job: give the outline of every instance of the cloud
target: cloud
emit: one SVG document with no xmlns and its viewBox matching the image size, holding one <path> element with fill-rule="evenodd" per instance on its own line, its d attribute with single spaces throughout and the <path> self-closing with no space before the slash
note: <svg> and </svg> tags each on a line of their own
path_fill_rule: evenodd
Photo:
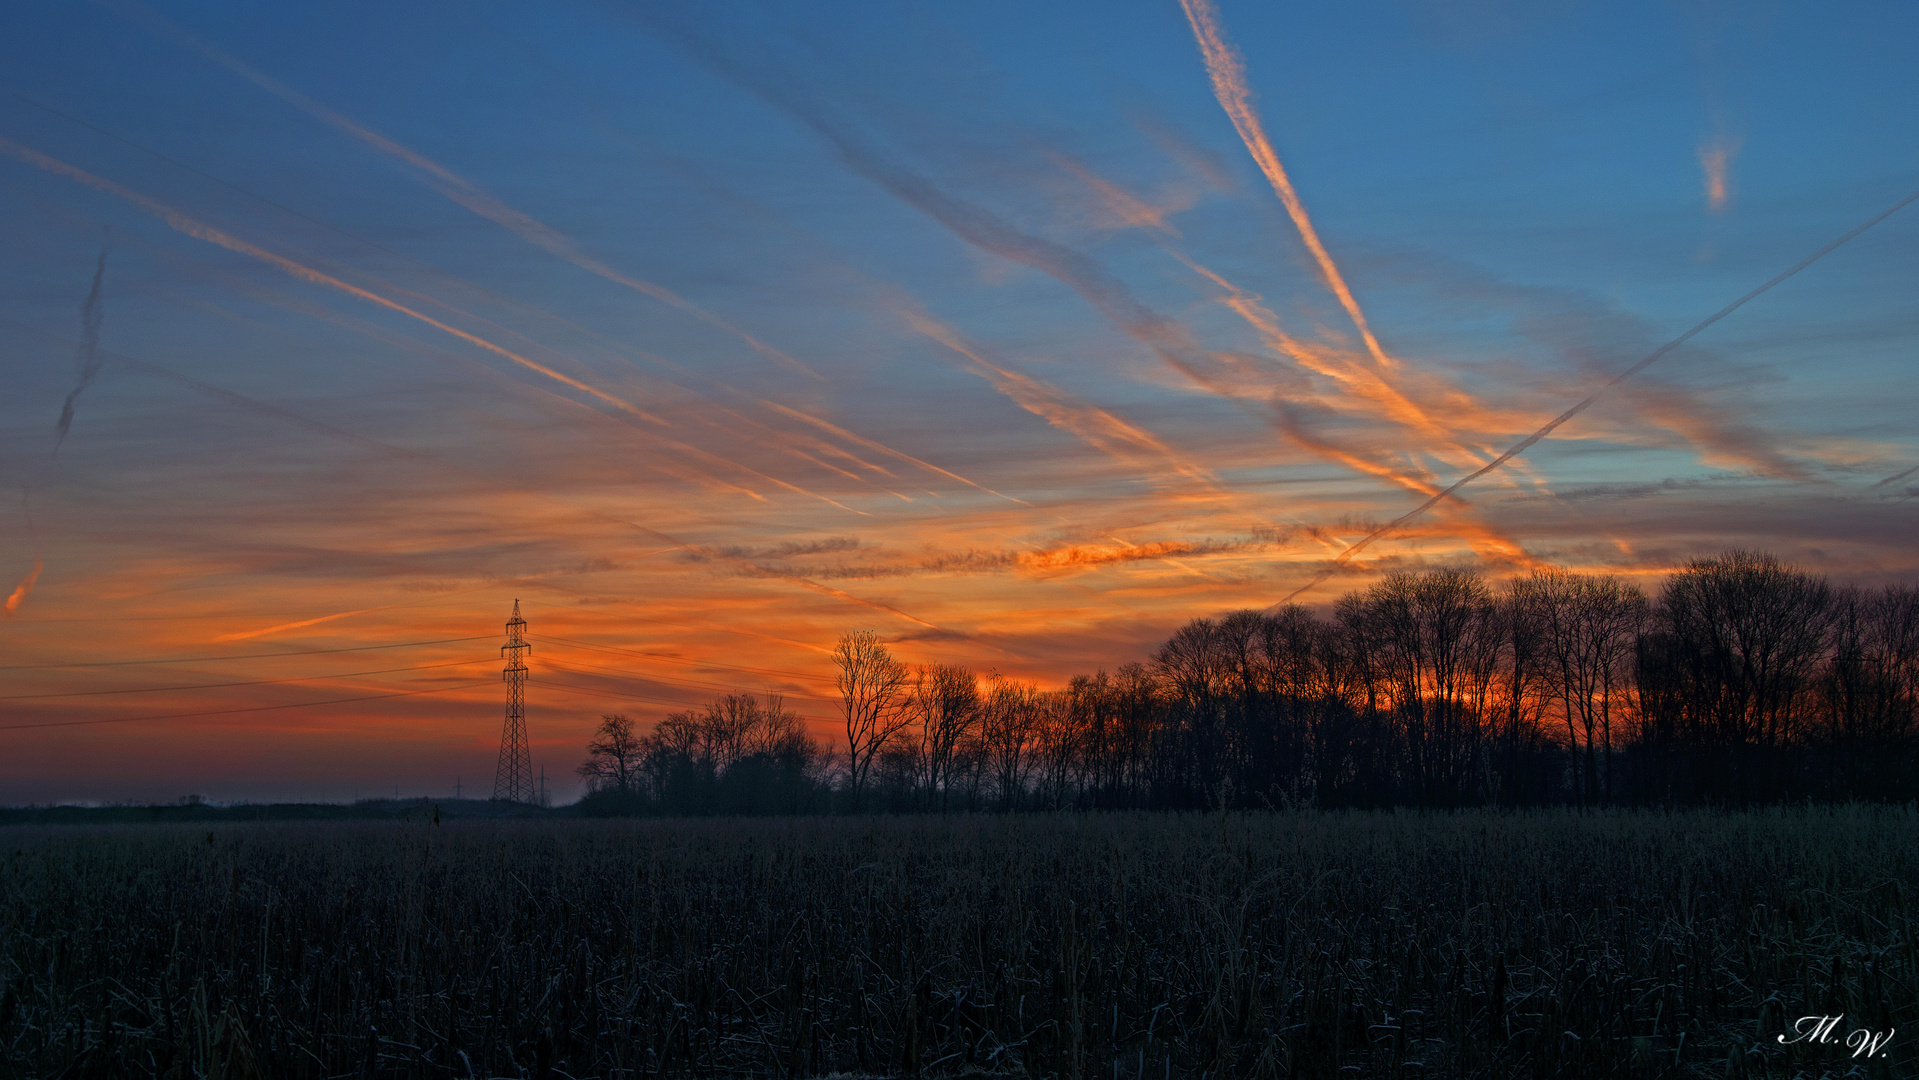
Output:
<svg viewBox="0 0 1919 1080">
<path fill-rule="evenodd" d="M 1622 371 L 1481 468 L 1462 477 L 1416 507 L 1357 541 L 1335 559 L 1335 565 L 1343 565 L 1379 538 L 1400 529 L 1475 480 L 1495 470 L 1522 453 L 1591 406 L 1605 393 L 1647 368 L 1737 310 L 1803 270 L 1918 199 L 1919 192 L 1914 192 L 1734 301 Z M 1282 603 L 1326 579 L 1330 570 L 1294 590 Z"/>
<path fill-rule="evenodd" d="M 182 233 L 260 261 L 302 281 L 325 286 L 415 320 L 591 396 L 623 412 L 655 424 L 666 425 L 666 421 L 596 387 L 563 374 L 526 357 L 391 300 L 243 240 L 151 198 L 5 138 L 0 138 L 0 151 L 40 169 L 125 200 Z"/>
<path fill-rule="evenodd" d="M 1705 196 L 1708 210 L 1715 214 L 1724 212 L 1729 203 L 1730 195 L 1729 171 L 1731 163 L 1741 144 L 1741 140 L 1718 133 L 1699 147 L 1698 156 L 1702 171 Z"/>
<path fill-rule="evenodd" d="M 36 558 L 33 567 L 25 574 L 0 607 L 0 611 L 9 616 L 13 615 L 32 591 L 44 569 L 43 561 Z"/>
<path fill-rule="evenodd" d="M 1382 370 L 1391 370 L 1397 363 L 1382 349 L 1340 270 L 1325 247 L 1263 128 L 1240 56 L 1225 36 L 1211 0 L 1180 0 L 1201 52 L 1216 96 L 1248 150 L 1284 206 L 1325 281 L 1357 328 L 1371 356 Z"/>
<path fill-rule="evenodd" d="M 1106 409 L 1080 402 L 1058 388 L 1011 369 L 991 357 L 952 326 L 935 319 L 916 305 L 903 299 L 895 302 L 895 310 L 910 326 L 965 360 L 967 369 L 987 380 L 995 389 L 1027 411 L 1072 434 L 1130 466 L 1137 466 L 1144 459 L 1158 464 L 1197 484 L 1216 488 L 1218 479 L 1208 470 L 1185 459 L 1155 435 Z"/>
<path fill-rule="evenodd" d="M 116 0 L 111 4 L 132 19 L 202 55 L 316 119 L 403 164 L 428 187 L 475 214 L 505 228 L 529 243 L 590 273 L 667 304 L 707 324 L 734 335 L 761 354 L 792 371 L 817 379 L 822 377 L 809 366 L 666 287 L 623 273 L 583 251 L 574 240 L 511 206 L 427 156 L 375 132 L 304 95 L 190 33 L 152 9 L 133 0 Z"/>
<path fill-rule="evenodd" d="M 55 454 L 66 438 L 74 418 L 76 402 L 80 396 L 93 382 L 100 370 L 99 341 L 102 317 L 101 294 L 108 250 L 104 244 L 99 253 L 90 288 L 81 308 L 82 335 L 76 350 L 76 359 L 79 370 L 76 384 L 65 398 L 56 427 Z"/>
</svg>

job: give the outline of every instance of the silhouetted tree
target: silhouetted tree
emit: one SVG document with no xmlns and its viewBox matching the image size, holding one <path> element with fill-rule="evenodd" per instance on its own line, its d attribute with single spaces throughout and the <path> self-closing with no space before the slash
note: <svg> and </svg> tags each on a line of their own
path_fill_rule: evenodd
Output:
<svg viewBox="0 0 1919 1080">
<path fill-rule="evenodd" d="M 1058 690 L 936 663 L 910 672 L 870 633 L 847 634 L 834 650 L 846 728 L 846 755 L 834 765 L 779 702 L 727 694 L 701 710 L 671 714 L 639 740 L 609 716 L 581 771 L 593 786 L 633 787 L 663 813 L 791 812 L 820 807 L 829 774 L 842 777 L 848 807 L 899 810 L 1317 806 L 1360 807 L 1698 802 L 1732 804 L 1800 797 L 1911 799 L 1919 788 L 1919 588 L 1841 589 L 1765 554 L 1735 551 L 1690 562 L 1670 578 L 1655 604 L 1621 578 L 1542 568 L 1495 591 L 1468 569 L 1393 572 L 1335 602 L 1330 620 L 1302 607 L 1234 611 L 1181 625 L 1144 662 L 1072 678 Z"/>
<path fill-rule="evenodd" d="M 994 787 L 994 796 L 1001 810 L 1018 809 L 1025 801 L 1034 740 L 1040 720 L 1041 704 L 1039 691 L 1034 686 L 996 674 L 989 678 L 990 687 L 981 710 L 980 745 L 982 765 Z"/>
<path fill-rule="evenodd" d="M 622 714 L 604 715 L 594 737 L 588 744 L 588 758 L 575 770 L 593 791 L 612 790 L 623 794 L 635 791 L 639 784 L 641 763 L 644 752 L 641 738 L 635 732 L 633 722 Z"/>
<path fill-rule="evenodd" d="M 1661 595 L 1658 622 L 1668 635 L 1684 690 L 1681 739 L 1696 756 L 1693 775 L 1711 801 L 1741 804 L 1788 790 L 1790 759 L 1781 751 L 1800 737 L 1812 679 L 1824 652 L 1832 617 L 1832 590 L 1823 578 L 1786 566 L 1770 555 L 1734 550 L 1713 558 L 1693 560 L 1671 577 Z"/>
<path fill-rule="evenodd" d="M 1569 748 L 1574 758 L 1573 781 L 1576 802 L 1610 803 L 1614 796 L 1614 720 L 1626 698 L 1636 644 L 1650 616 L 1649 605 L 1641 591 L 1613 576 L 1580 575 L 1559 569 L 1542 569 L 1511 584 L 1513 601 L 1542 632 L 1552 695 L 1562 707 Z"/>
<path fill-rule="evenodd" d="M 875 634 L 866 630 L 842 635 L 832 655 L 837 668 L 836 684 L 840 693 L 848 752 L 848 788 L 852 807 L 857 811 L 863 788 L 876 757 L 889 741 L 912 722 L 909 676 L 907 666 L 894 658 Z"/>
<path fill-rule="evenodd" d="M 917 758 L 924 784 L 926 808 L 944 810 L 950 809 L 963 750 L 978 728 L 982 701 L 977 676 L 963 666 L 933 665 L 921 668 L 913 688 L 912 706 L 920 734 Z"/>
</svg>

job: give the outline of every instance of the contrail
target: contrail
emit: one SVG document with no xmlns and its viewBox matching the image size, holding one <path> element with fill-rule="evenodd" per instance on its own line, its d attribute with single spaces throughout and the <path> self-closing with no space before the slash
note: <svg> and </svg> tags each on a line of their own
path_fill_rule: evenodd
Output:
<svg viewBox="0 0 1919 1080">
<path fill-rule="evenodd" d="M 52 453 L 56 456 L 70 429 L 74 416 L 76 402 L 82 392 L 95 380 L 100 368 L 98 349 L 102 316 L 101 305 L 101 293 L 108 246 L 103 245 L 99 253 L 90 288 L 81 310 L 82 335 L 75 353 L 79 368 L 78 382 L 65 399 L 60 416 L 56 424 L 56 440 Z"/>
<path fill-rule="evenodd" d="M 505 307 L 540 318 L 588 338 L 616 352 L 636 354 L 682 375 L 690 374 L 685 368 L 564 318 L 551 311 L 514 300 L 473 281 L 448 272 L 422 260 L 305 213 L 242 186 L 212 174 L 10 88 L 0 87 L 14 98 L 61 119 L 129 147 L 162 162 L 389 257 L 410 264 L 420 270 Z M 521 333 L 457 307 L 441 299 L 387 282 L 386 287 L 400 295 L 416 298 L 420 303 L 438 306 L 510 336 L 538 344 Z"/>
<path fill-rule="evenodd" d="M 1099 262 L 1080 251 L 1024 231 L 985 208 L 951 194 L 927 178 L 899 165 L 865 140 L 850 126 L 827 113 L 802 87 L 775 84 L 762 69 L 749 70 L 679 28 L 654 22 L 687 52 L 725 78 L 799 121 L 833 146 L 847 167 L 937 222 L 974 247 L 1047 274 L 1074 291 L 1119 328 L 1197 384 L 1224 397 L 1234 397 L 1198 366 L 1204 354 L 1183 326 L 1151 309 Z"/>
<path fill-rule="evenodd" d="M 120 354 L 108 353 L 109 358 L 157 376 L 172 379 L 224 401 L 367 449 L 443 469 L 465 478 L 498 483 L 500 477 L 480 474 L 421 451 L 389 444 L 317 421 L 293 411 L 200 381 L 165 367 Z M 572 505 L 540 489 L 513 487 L 508 489 L 547 502 L 569 512 L 597 521 L 627 528 L 665 545 L 667 549 L 692 552 L 741 567 L 755 569 L 750 562 L 667 534 L 628 519 Z M 944 628 L 893 607 L 832 588 L 795 574 L 760 575 L 783 581 L 857 605 L 883 611 L 944 634 L 968 638 L 968 634 Z M 809 421 L 821 427 L 977 488 L 971 481 L 807 415 L 770 402 L 762 402 L 780 412 Z M 37 564 L 3 608 L 9 615 L 37 578 L 41 569 Z M 978 489 L 1024 505 L 1032 505 L 982 487 Z M 282 626 L 244 635 L 249 637 L 292 627 Z M 750 631 L 727 631 L 755 636 Z"/>
<path fill-rule="evenodd" d="M 1915 471 L 1919 471 L 1919 466 L 1915 466 L 1882 479 L 1874 483 L 1871 487 L 1876 488 L 1888 485 L 1894 483 L 1912 475 Z"/>
<path fill-rule="evenodd" d="M 378 608 L 359 609 L 253 630 L 225 634 L 214 637 L 211 641 L 220 643 L 251 639 L 289 630 L 302 628 L 351 616 L 386 609 Z"/>
<path fill-rule="evenodd" d="M 890 455 L 908 463 L 1005 500 L 1031 507 L 1032 503 L 993 490 L 950 471 L 894 449 L 804 412 L 769 400 L 761 399 L 761 404 L 778 413 L 809 424 L 868 449 Z"/>
<path fill-rule="evenodd" d="M 1134 465 L 1140 452 L 1163 459 L 1176 473 L 1210 488 L 1218 488 L 1218 478 L 1199 465 L 1185 461 L 1156 436 L 1108 410 L 1069 399 L 1061 389 L 999 366 L 953 329 L 903 300 L 895 303 L 894 311 L 918 332 L 968 360 L 972 371 L 986 379 L 996 390 L 1027 411 L 1072 434 L 1127 465 Z"/>
<path fill-rule="evenodd" d="M 135 21 L 182 44 L 331 127 L 415 169 L 428 187 L 473 213 L 499 225 L 532 244 L 588 272 L 668 304 L 709 325 L 733 335 L 770 360 L 815 379 L 825 378 L 806 364 L 665 287 L 622 273 L 581 250 L 574 240 L 512 206 L 422 154 L 373 131 L 310 98 L 183 29 L 141 3 L 108 3 Z"/>
<path fill-rule="evenodd" d="M 379 295 L 259 247 L 238 238 L 146 196 L 0 136 L 0 151 L 38 168 L 126 200 L 184 234 L 263 261 L 300 280 L 331 287 L 381 307 L 412 318 L 596 398 L 624 412 L 665 427 L 668 422 L 617 397 L 538 362 Z"/>
<path fill-rule="evenodd" d="M 1793 266 L 1740 297 L 1613 377 L 1590 394 L 1480 468 L 1433 495 L 1423 503 L 1350 546 L 1335 559 L 1334 564 L 1278 602 L 1284 604 L 1323 581 L 1371 543 L 1422 514 L 1474 480 L 1496 469 L 1531 447 L 1590 406 L 1609 390 L 1640 372 L 1749 302 L 1789 279 L 1910 204 L 1919 200 L 1919 191 L 1914 191 L 1890 207 L 1809 255 Z"/>
<path fill-rule="evenodd" d="M 1160 235 L 1157 244 L 1165 253 L 1224 292 L 1221 302 L 1254 329 L 1267 347 L 1313 373 L 1337 382 L 1344 394 L 1361 400 L 1354 404 L 1374 407 L 1394 422 L 1445 444 L 1452 452 L 1433 451 L 1444 460 L 1474 468 L 1483 462 L 1486 456 L 1461 443 L 1449 428 L 1434 420 L 1427 405 L 1418 403 L 1377 368 L 1348 357 L 1343 350 L 1309 345 L 1288 334 L 1260 299 L 1198 262 L 1167 241 L 1175 233 L 1136 198 L 1066 156 L 1048 150 L 1055 163 L 1093 188 L 1110 210 L 1135 226 Z M 1440 406 L 1453 416 L 1481 414 L 1483 407 L 1466 395 L 1449 388 L 1442 392 Z"/>
<path fill-rule="evenodd" d="M 450 275 L 409 256 L 310 216 L 205 172 L 17 92 L 8 90 L 13 96 L 53 115 L 130 146 L 167 163 L 385 254 L 411 263 L 465 287 L 491 296 L 497 301 L 553 321 L 571 330 L 582 333 L 617 351 L 631 351 L 626 343 L 612 340 L 542 309 L 525 307 L 465 279 Z M 514 337 L 524 337 L 517 332 L 434 297 L 414 292 L 389 283 L 387 287 L 405 296 L 415 297 L 423 304 L 435 305 Z M 757 500 L 762 497 L 750 489 L 696 473 L 692 477 L 722 490 L 744 494 Z M 857 514 L 861 512 L 812 492 L 786 485 L 791 489 Z M 652 360 L 683 374 L 692 374 L 662 358 L 644 354 Z M 828 452 L 858 460 L 836 447 L 820 443 Z M 748 473 L 778 485 L 783 483 L 747 468 Z M 672 445 L 696 454 L 704 453 L 667 439 Z M 860 461 L 863 466 L 885 473 L 885 469 Z M 744 468 L 721 457 L 721 463 Z M 723 389 L 733 390 L 724 384 L 715 382 Z M 655 417 L 662 424 L 667 422 Z"/>
<path fill-rule="evenodd" d="M 1470 468 L 1480 465 L 1488 455 L 1463 444 L 1380 371 L 1337 350 L 1308 345 L 1285 332 L 1274 315 L 1254 296 L 1161 239 L 1161 250 L 1226 293 L 1221 301 L 1250 325 L 1276 354 L 1288 357 L 1307 370 L 1335 381 L 1345 399 L 1333 406 L 1351 412 L 1368 405 L 1401 426 L 1437 440 L 1452 452 L 1433 451 L 1443 460 Z M 1358 472 L 1380 478 L 1425 496 L 1439 489 L 1424 478 L 1342 448 L 1309 433 L 1294 410 L 1283 399 L 1271 402 L 1277 429 L 1305 449 Z M 1139 227 L 1163 234 L 1168 231 L 1154 219 L 1141 217 L 1138 200 L 1069 159 L 1056 155 L 1056 162 L 1093 187 L 1112 210 Z M 1501 556 L 1529 564 L 1531 560 L 1517 541 L 1482 525 L 1462 526 L 1462 533 L 1500 551 Z M 1445 403 L 1455 415 L 1480 413 L 1480 405 L 1456 391 L 1446 392 Z M 1245 398 L 1245 394 L 1221 387 L 1222 392 Z"/>
<path fill-rule="evenodd" d="M 1290 358 L 1309 371 L 1337 382 L 1344 391 L 1375 406 L 1395 422 L 1452 445 L 1476 464 L 1480 458 L 1459 446 L 1452 432 L 1432 419 L 1427 411 L 1381 374 L 1362 364 L 1352 362 L 1335 350 L 1314 348 L 1288 334 L 1280 324 L 1276 315 L 1261 302 L 1259 297 L 1246 291 L 1224 277 L 1171 247 L 1164 248 L 1169 255 L 1228 294 L 1220 301 L 1254 329 L 1271 350 Z"/>
<path fill-rule="evenodd" d="M 973 246 L 1043 272 L 1073 290 L 1121 330 L 1204 389 L 1244 407 L 1254 405 L 1202 369 L 1200 361 L 1207 356 L 1183 325 L 1158 313 L 1138 299 L 1125 284 L 1087 254 L 1020 229 L 985 208 L 951 194 L 927 178 L 894 163 L 796 87 L 774 86 L 762 72 L 746 70 L 708 45 L 669 25 L 661 28 L 719 74 L 800 121 L 831 144 L 848 167 L 930 217 Z"/>
<path fill-rule="evenodd" d="M 1066 156 L 1048 151 L 1055 163 L 1093 188 L 1112 210 L 1135 226 L 1161 234 L 1160 248 L 1173 258 L 1226 293 L 1221 301 L 1252 327 L 1270 348 L 1314 373 L 1336 381 L 1344 393 L 1374 407 L 1400 425 L 1441 441 L 1469 466 L 1478 466 L 1485 456 L 1464 445 L 1378 370 L 1347 358 L 1337 350 L 1315 348 L 1289 335 L 1259 299 L 1164 241 L 1171 230 L 1134 197 Z M 1338 447 L 1305 431 L 1298 416 L 1282 404 L 1276 410 L 1278 428 L 1302 447 L 1362 473 L 1376 476 L 1428 496 L 1439 489 L 1430 483 Z M 1455 391 L 1448 393 L 1446 404 L 1457 411 L 1463 406 L 1478 412 L 1478 403 Z M 1517 542 L 1486 530 L 1506 549 L 1520 550 Z"/>
<path fill-rule="evenodd" d="M 875 483 L 865 477 L 835 465 L 801 447 L 806 446 L 889 476 L 894 475 L 881 467 L 867 462 L 811 434 L 786 431 L 763 422 L 736 409 L 717 404 L 715 408 L 729 424 L 709 416 L 695 413 L 693 418 L 726 437 L 737 439 L 743 429 L 754 429 L 761 433 L 764 445 L 791 455 L 856 482 L 910 503 L 915 500 Z M 825 498 L 811 492 L 805 492 L 817 498 Z M 862 511 L 852 511 L 869 517 Z"/>
<path fill-rule="evenodd" d="M 1359 331 L 1371 355 L 1383 369 L 1391 370 L 1396 363 L 1386 354 L 1374 336 L 1357 301 L 1317 233 L 1286 172 L 1263 129 L 1239 55 L 1223 35 L 1212 0 L 1180 0 L 1202 53 L 1217 99 L 1285 207 L 1331 289 Z"/>
<path fill-rule="evenodd" d="M 143 195 L 0 136 L 0 151 L 44 170 L 127 200 L 183 233 L 268 263 L 297 279 L 334 288 L 368 302 L 419 321 L 589 395 L 635 417 L 662 426 L 672 426 L 668 421 L 617 397 L 520 354 L 389 299 L 252 244 Z M 854 514 L 866 514 L 829 498 L 675 440 L 663 440 L 692 455 L 724 463 L 776 486 L 826 502 Z M 755 499 L 764 499 L 748 489 L 738 488 Z"/>
<path fill-rule="evenodd" d="M 1379 478 L 1418 494 L 1430 496 L 1439 490 L 1436 485 L 1419 476 L 1406 473 L 1329 443 L 1306 431 L 1296 411 L 1280 407 L 1276 412 L 1276 425 L 1287 437 L 1308 450 L 1355 471 Z"/>
</svg>

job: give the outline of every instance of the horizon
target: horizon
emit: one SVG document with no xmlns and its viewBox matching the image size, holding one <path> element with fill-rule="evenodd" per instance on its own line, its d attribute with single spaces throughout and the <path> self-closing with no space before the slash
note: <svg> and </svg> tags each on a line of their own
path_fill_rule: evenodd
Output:
<svg viewBox="0 0 1919 1080">
<path fill-rule="evenodd" d="M 1919 13 L 1868 5 L 1752 11 L 1707 2 L 1594 10 L 1380 3 L 1298 14 L 1196 0 L 1044 9 L 738 6 L 700 13 L 607 7 L 287 11 L 132 1 L 11 12 L 0 134 L 8 394 L 0 403 L 0 641 L 13 659 L 0 726 L 64 724 L 5 732 L 4 802 L 311 801 L 366 790 L 489 790 L 501 729 L 500 628 L 517 598 L 530 624 L 529 742 L 561 803 L 601 714 L 651 721 L 730 691 L 782 697 L 831 740 L 833 641 L 871 628 L 909 663 L 957 663 L 1049 684 L 1146 655 L 1187 619 L 1296 599 L 1317 609 L 1391 571 L 1469 565 L 1496 583 L 1542 564 L 1621 576 L 1654 595 L 1667 572 L 1730 548 L 1762 549 L 1836 581 L 1875 584 L 1919 578 L 1910 260 L 1919 208 L 1895 213 L 1624 382 L 1519 456 L 1396 532 L 1362 543 L 1730 303 L 1907 197 L 1916 185 Z"/>
</svg>

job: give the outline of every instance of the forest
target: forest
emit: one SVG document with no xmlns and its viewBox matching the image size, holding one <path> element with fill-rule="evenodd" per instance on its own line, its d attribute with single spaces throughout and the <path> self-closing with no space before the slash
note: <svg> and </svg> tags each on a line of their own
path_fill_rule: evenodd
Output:
<svg viewBox="0 0 1919 1080">
<path fill-rule="evenodd" d="M 848 633 L 834 650 L 844 739 L 820 743 L 779 700 L 727 694 L 702 709 L 673 713 L 645 732 L 623 715 L 606 716 L 579 771 L 588 784 L 583 813 L 664 815 L 1168 809 L 1758 805 L 1788 802 L 1903 801 L 1915 797 L 1915 701 L 1919 699 L 1919 588 L 1844 586 L 1760 552 L 1734 551 L 1685 563 L 1653 598 L 1620 577 L 1541 568 L 1496 587 L 1470 569 L 1390 573 L 1334 602 L 1327 616 L 1297 605 L 1190 620 L 1143 661 L 1075 677 L 1057 690 L 949 664 L 905 665 L 871 632 Z"/>
</svg>

